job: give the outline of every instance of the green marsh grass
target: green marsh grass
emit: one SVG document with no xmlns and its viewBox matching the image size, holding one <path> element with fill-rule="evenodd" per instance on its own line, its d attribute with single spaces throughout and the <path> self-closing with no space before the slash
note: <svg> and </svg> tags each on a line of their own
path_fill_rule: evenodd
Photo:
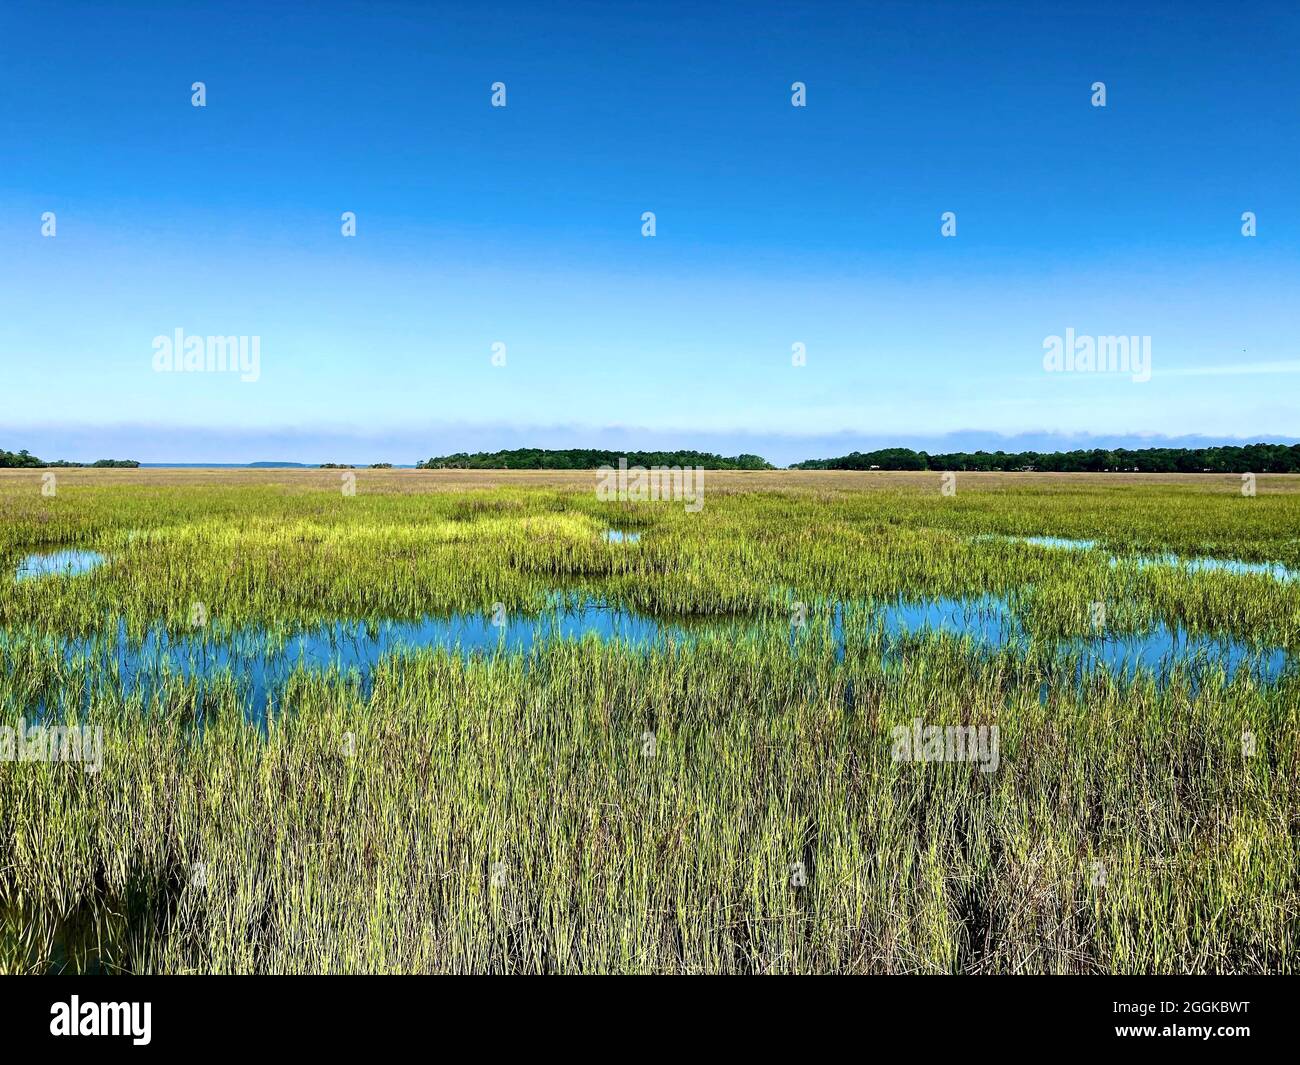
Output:
<svg viewBox="0 0 1300 1065">
<path fill-rule="evenodd" d="M 31 479 L 0 479 L 0 558 L 63 544 L 94 547 L 110 562 L 79 577 L 0 582 L 0 723 L 11 725 L 55 694 L 91 692 L 85 721 L 104 727 L 104 767 L 94 774 L 73 763 L 0 763 L 0 972 L 801 972 L 996 973 L 1293 972 L 1297 967 L 1300 683 L 1293 668 L 1274 682 L 1198 668 L 1122 680 L 1055 649 L 1057 639 L 1088 634 L 1088 604 L 1103 600 L 1112 630 L 1138 632 L 1155 622 L 1300 651 L 1300 587 L 1270 578 L 1139 566 L 1124 560 L 1159 552 L 1300 563 L 1300 493 L 1242 497 L 1224 482 L 1135 483 L 1101 478 L 963 479 L 955 500 L 920 480 L 856 489 L 835 478 L 730 478 L 697 515 L 670 505 L 601 505 L 589 484 L 543 483 L 433 490 L 438 476 L 360 473 L 355 498 L 312 481 L 75 479 L 46 499 Z M 147 695 L 126 693 L 94 660 L 64 657 L 61 639 L 115 633 L 119 618 L 137 639 L 156 623 L 187 633 L 192 603 L 203 602 L 219 632 L 261 625 L 280 638 L 320 620 L 544 608 L 559 588 L 657 615 L 754 619 L 747 636 L 703 626 L 692 640 L 648 649 L 587 637 L 513 653 L 401 652 L 382 661 L 369 694 L 337 672 L 296 672 L 269 722 L 248 720 L 233 676 L 198 687 L 178 674 Z M 886 653 L 872 606 L 901 596 L 1006 597 L 1031 642 L 990 652 L 949 633 L 917 632 Z M 891 731 L 919 718 L 929 725 L 997 724 L 1000 764 L 894 762 Z M 1058 535 L 1099 541 L 1097 551 L 1059 552 L 979 536 Z M 837 654 L 828 607 L 847 606 L 845 652 Z M 813 605 L 794 641 L 788 620 L 792 600 Z M 638 544 L 605 543 L 609 526 L 642 531 Z"/>
</svg>

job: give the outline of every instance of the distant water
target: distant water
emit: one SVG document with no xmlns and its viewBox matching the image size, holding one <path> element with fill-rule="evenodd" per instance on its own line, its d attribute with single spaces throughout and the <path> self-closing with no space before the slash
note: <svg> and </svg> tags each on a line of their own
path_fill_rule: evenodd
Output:
<svg viewBox="0 0 1300 1065">
<path fill-rule="evenodd" d="M 247 469 L 270 470 L 320 469 L 319 464 L 310 464 L 282 462 L 234 463 L 202 462 L 192 463 L 142 463 L 139 468 L 160 469 Z M 351 465 L 357 470 L 369 469 L 370 463 L 356 463 Z M 415 469 L 415 465 L 395 464 L 390 468 L 397 469 Z"/>
<path fill-rule="evenodd" d="M 1142 557 L 1137 560 L 1138 566 L 1178 566 L 1190 572 L 1211 572 L 1222 571 L 1241 574 L 1260 574 L 1269 576 L 1276 580 L 1287 582 L 1300 579 L 1300 572 L 1292 569 L 1280 563 L 1264 562 L 1249 562 L 1238 560 L 1201 557 L 1183 559 L 1171 554 L 1159 556 Z"/>
<path fill-rule="evenodd" d="M 1075 539 L 1047 536 L 1030 536 L 1030 537 L 1019 538 L 1024 542 L 1032 545 L 1058 549 L 1075 550 L 1085 550 L 1094 548 L 1097 542 L 1093 540 Z"/>
<path fill-rule="evenodd" d="M 1180 567 L 1189 572 L 1227 572 L 1237 574 L 1257 574 L 1269 576 L 1276 580 L 1287 582 L 1300 579 L 1300 572 L 1276 562 L 1250 562 L 1234 559 L 1207 557 L 1184 558 L 1171 552 L 1159 555 L 1143 555 L 1130 557 L 1140 567 L 1163 566 Z M 1094 549 L 1098 541 L 1047 536 L 1024 537 L 977 537 L 977 539 L 1004 539 L 1052 549 L 1078 551 Z M 1110 561 L 1113 566 L 1130 559 L 1122 556 L 1112 556 Z"/>
</svg>

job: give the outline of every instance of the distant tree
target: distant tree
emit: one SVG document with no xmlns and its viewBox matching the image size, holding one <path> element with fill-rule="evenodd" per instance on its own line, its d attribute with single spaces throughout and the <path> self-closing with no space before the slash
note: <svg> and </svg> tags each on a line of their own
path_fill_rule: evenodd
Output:
<svg viewBox="0 0 1300 1065">
<path fill-rule="evenodd" d="M 575 470 L 617 465 L 620 459 L 626 459 L 629 466 L 696 466 L 708 469 L 762 470 L 775 468 L 759 456 L 746 454 L 730 457 L 695 451 L 652 452 L 585 449 L 548 450 L 529 448 L 469 454 L 464 452 L 432 457 L 415 465 L 423 469 L 536 469 Z"/>
<path fill-rule="evenodd" d="M 0 468 L 80 468 L 86 464 L 66 460 L 44 461 L 32 455 L 25 448 L 16 453 L 0 450 Z M 141 464 L 134 460 L 101 459 L 90 465 L 97 468 L 136 468 Z"/>
<path fill-rule="evenodd" d="M 854 452 L 838 458 L 808 460 L 792 465 L 792 469 L 857 470 L 877 468 L 884 470 L 984 471 L 1109 472 L 1178 472 L 1187 473 L 1300 472 L 1300 445 L 1261 444 L 1200 449 L 1164 448 L 1138 449 L 1098 449 L 1043 453 L 1030 451 L 1015 453 L 977 451 L 930 455 L 903 448 L 892 448 L 866 453 Z"/>
</svg>

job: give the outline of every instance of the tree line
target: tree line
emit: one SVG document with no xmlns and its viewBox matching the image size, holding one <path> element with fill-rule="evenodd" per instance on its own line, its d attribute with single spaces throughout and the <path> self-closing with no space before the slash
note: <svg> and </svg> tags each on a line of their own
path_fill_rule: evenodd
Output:
<svg viewBox="0 0 1300 1065">
<path fill-rule="evenodd" d="M 729 457 L 692 450 L 670 451 L 617 451 L 590 449 L 561 449 L 555 450 L 523 448 L 491 452 L 461 453 L 433 457 L 415 465 L 420 469 L 527 469 L 586 470 L 606 466 L 617 466 L 620 460 L 625 460 L 629 466 L 650 467 L 655 466 L 698 467 L 715 470 L 766 470 L 775 468 L 760 456 L 745 454 Z"/>
<path fill-rule="evenodd" d="M 140 463 L 134 460 L 102 459 L 89 464 L 64 460 L 45 461 L 31 454 L 25 448 L 15 453 L 0 449 L 0 468 L 138 468 Z"/>
<path fill-rule="evenodd" d="M 827 459 L 814 459 L 792 465 L 792 469 L 819 470 L 873 470 L 1100 472 L 1187 473 L 1300 473 L 1300 445 L 1260 444 L 1198 448 L 1096 449 L 1057 452 L 1024 452 L 984 451 L 935 454 L 903 448 L 891 448 Z"/>
<path fill-rule="evenodd" d="M 988 471 L 1194 473 L 1300 473 L 1300 445 L 1256 444 L 1199 448 L 1090 449 L 1050 452 L 975 451 L 931 454 L 906 448 L 889 448 L 824 459 L 810 459 L 788 467 L 800 470 Z M 415 465 L 419 469 L 515 469 L 584 470 L 616 465 L 623 459 L 630 466 L 700 467 L 712 470 L 769 470 L 777 468 L 758 455 L 744 454 L 728 457 L 696 450 L 623 452 L 599 449 L 554 449 L 523 448 L 491 452 L 459 453 L 432 457 Z M 0 468 L 135 468 L 141 465 L 135 460 L 103 459 L 90 463 L 42 460 L 24 449 L 14 453 L 0 448 Z M 354 468 L 343 464 L 323 463 L 320 468 Z M 388 468 L 391 464 L 377 463 L 370 468 Z"/>
</svg>

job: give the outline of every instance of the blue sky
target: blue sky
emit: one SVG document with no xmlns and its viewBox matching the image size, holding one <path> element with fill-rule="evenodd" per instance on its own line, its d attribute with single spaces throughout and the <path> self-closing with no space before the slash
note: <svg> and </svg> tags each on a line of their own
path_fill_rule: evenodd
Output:
<svg viewBox="0 0 1300 1065">
<path fill-rule="evenodd" d="M 410 462 L 436 452 L 495 446 L 688 446 L 755 451 L 782 462 L 880 444 L 1003 446 L 1300 436 L 1300 16 L 1294 4 L 744 4 L 102 5 L 14 4 L 0 12 L 0 445 L 51 457 L 233 462 L 261 459 Z M 1151 336 L 1152 376 L 1044 372 L 1043 341 L 1065 333 Z M 153 339 L 174 333 L 260 336 L 260 376 L 154 372 Z M 807 107 L 791 107 L 792 82 L 807 83 Z M 1242 212 L 1256 212 L 1258 236 L 1241 236 Z M 507 85 L 507 107 L 491 107 L 491 83 Z M 207 107 L 191 107 L 192 82 L 206 83 Z M 1107 107 L 1091 106 L 1092 82 L 1106 82 Z M 342 212 L 356 212 L 357 236 L 340 235 Z M 956 212 L 957 236 L 939 234 L 944 211 Z M 642 212 L 656 212 L 657 235 L 642 237 Z M 41 236 L 43 213 L 56 213 L 56 237 Z M 793 343 L 806 344 L 807 365 L 791 365 Z M 506 344 L 505 366 L 491 365 L 495 342 Z"/>
</svg>

